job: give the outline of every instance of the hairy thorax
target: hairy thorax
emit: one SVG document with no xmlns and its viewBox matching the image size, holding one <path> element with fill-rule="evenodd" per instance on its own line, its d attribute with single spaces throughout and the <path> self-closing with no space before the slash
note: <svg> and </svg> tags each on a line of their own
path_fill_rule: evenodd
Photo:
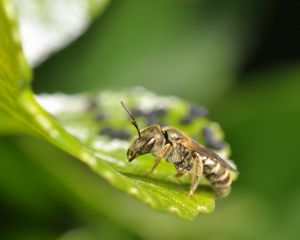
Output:
<svg viewBox="0 0 300 240">
<path fill-rule="evenodd" d="M 191 170 L 191 169 L 193 165 L 193 158 L 192 156 L 194 151 L 186 148 L 182 145 L 180 144 L 178 144 L 174 147 L 173 147 L 167 155 L 166 157 L 167 161 L 172 162 L 177 170 L 187 170 L 187 171 Z"/>
</svg>

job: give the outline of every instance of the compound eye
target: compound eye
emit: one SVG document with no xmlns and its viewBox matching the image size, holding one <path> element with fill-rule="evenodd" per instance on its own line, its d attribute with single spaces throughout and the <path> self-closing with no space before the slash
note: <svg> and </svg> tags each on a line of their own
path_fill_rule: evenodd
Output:
<svg viewBox="0 0 300 240">
<path fill-rule="evenodd" d="M 155 138 L 150 138 L 150 140 L 144 144 L 142 148 L 141 147 L 141 152 L 142 154 L 149 153 L 152 149 L 155 143 Z"/>
</svg>

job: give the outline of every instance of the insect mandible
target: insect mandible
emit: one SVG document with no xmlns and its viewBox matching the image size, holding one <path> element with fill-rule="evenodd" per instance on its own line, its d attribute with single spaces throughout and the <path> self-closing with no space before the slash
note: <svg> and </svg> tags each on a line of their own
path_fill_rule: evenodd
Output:
<svg viewBox="0 0 300 240">
<path fill-rule="evenodd" d="M 230 171 L 237 172 L 237 170 L 217 154 L 204 146 L 200 144 L 193 139 L 177 129 L 170 127 L 162 127 L 157 124 L 150 125 L 141 130 L 138 125 L 137 122 L 124 103 L 121 101 L 122 105 L 131 118 L 132 125 L 136 128 L 138 135 L 129 147 L 127 151 L 127 156 L 129 163 L 139 156 L 150 153 L 154 155 L 156 161 L 150 171 L 144 175 L 148 175 L 152 173 L 163 159 L 174 164 L 176 171 L 175 177 L 179 178 L 187 172 L 191 175 L 191 184 L 188 195 L 191 197 L 198 187 L 201 176 L 204 175 L 211 184 L 217 196 L 224 197 L 230 193 L 232 180 L 230 173 Z"/>
</svg>

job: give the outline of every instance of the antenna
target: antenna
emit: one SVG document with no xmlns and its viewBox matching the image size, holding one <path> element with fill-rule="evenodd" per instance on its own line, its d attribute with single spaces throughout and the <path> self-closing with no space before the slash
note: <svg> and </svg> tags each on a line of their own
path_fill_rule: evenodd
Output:
<svg viewBox="0 0 300 240">
<path fill-rule="evenodd" d="M 141 135 L 140 130 L 138 126 L 137 122 L 130 112 L 129 111 L 125 104 L 124 104 L 122 100 L 121 103 L 123 107 L 129 115 L 131 119 L 131 122 L 137 130 L 139 137 L 140 139 L 141 137 Z"/>
</svg>

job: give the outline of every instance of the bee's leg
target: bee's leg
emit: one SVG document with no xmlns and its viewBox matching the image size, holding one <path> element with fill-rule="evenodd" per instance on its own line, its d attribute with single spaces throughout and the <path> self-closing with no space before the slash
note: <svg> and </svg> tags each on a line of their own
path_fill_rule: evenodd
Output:
<svg viewBox="0 0 300 240">
<path fill-rule="evenodd" d="M 185 171 L 177 171 L 175 175 L 175 178 L 179 178 L 178 179 L 184 175 Z"/>
<path fill-rule="evenodd" d="M 193 173 L 191 172 L 189 172 L 189 181 L 192 182 L 193 178 Z"/>
<path fill-rule="evenodd" d="M 161 161 L 162 158 L 168 153 L 172 146 L 171 144 L 166 144 L 166 145 L 162 147 L 157 156 L 155 160 L 155 162 L 150 171 L 144 174 L 144 176 L 147 176 L 154 172 L 154 171 Z"/>
<path fill-rule="evenodd" d="M 155 162 L 150 171 L 142 175 L 147 176 L 148 176 L 154 172 L 154 171 L 161 161 L 161 157 L 157 156 L 155 160 Z"/>
<path fill-rule="evenodd" d="M 179 183 L 182 183 L 180 179 L 180 177 L 181 177 L 185 174 L 185 170 L 178 170 L 174 176 Z"/>
<path fill-rule="evenodd" d="M 200 177 L 202 176 L 203 170 L 203 163 L 200 157 L 196 152 L 193 157 L 194 157 L 193 174 L 192 172 L 193 178 L 190 189 L 188 196 L 191 197 L 197 188 L 199 184 Z"/>
</svg>

